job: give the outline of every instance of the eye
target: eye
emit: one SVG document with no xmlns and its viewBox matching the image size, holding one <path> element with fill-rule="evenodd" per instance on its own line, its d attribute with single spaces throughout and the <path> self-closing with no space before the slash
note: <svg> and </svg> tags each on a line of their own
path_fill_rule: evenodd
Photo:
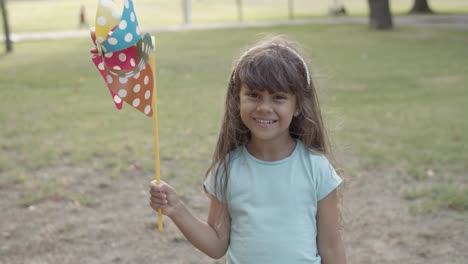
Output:
<svg viewBox="0 0 468 264">
<path fill-rule="evenodd" d="M 251 98 L 257 98 L 260 96 L 255 92 L 247 92 L 246 95 Z"/>
<path fill-rule="evenodd" d="M 289 98 L 285 95 L 279 94 L 276 95 L 275 94 L 273 98 L 276 100 L 285 100 Z"/>
</svg>

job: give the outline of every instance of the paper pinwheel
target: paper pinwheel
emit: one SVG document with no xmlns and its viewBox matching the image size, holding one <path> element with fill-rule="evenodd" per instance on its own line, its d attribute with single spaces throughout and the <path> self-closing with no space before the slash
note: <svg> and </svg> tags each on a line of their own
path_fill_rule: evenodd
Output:
<svg viewBox="0 0 468 264">
<path fill-rule="evenodd" d="M 158 135 L 157 114 L 157 100 L 154 70 L 155 66 L 155 56 L 153 52 L 154 39 L 147 32 L 142 38 L 132 0 L 125 0 L 123 11 L 119 12 L 114 2 L 110 0 L 99 0 L 96 17 L 96 22 L 95 27 L 91 29 L 91 37 L 96 47 L 90 51 L 93 55 L 92 60 L 106 83 L 111 94 L 116 107 L 120 110 L 124 101 L 148 116 L 152 116 L 154 121 L 154 144 L 156 172 L 156 177 L 157 183 L 160 183 L 160 165 Z M 160 208 L 158 211 L 158 229 L 162 232 L 162 213 Z"/>
<path fill-rule="evenodd" d="M 124 101 L 134 107 L 148 116 L 152 116 L 153 111 L 152 106 L 152 99 L 154 83 L 153 70 L 149 64 L 150 57 L 153 50 L 153 46 L 151 36 L 147 33 L 142 37 L 140 31 L 134 9 L 133 0 L 125 0 L 123 11 L 120 15 L 114 2 L 109 0 L 100 0 L 98 6 L 96 17 L 96 23 L 95 27 L 91 29 L 91 37 L 96 47 L 91 51 L 93 55 L 92 61 L 96 66 L 107 85 L 116 106 L 120 110 Z"/>
</svg>

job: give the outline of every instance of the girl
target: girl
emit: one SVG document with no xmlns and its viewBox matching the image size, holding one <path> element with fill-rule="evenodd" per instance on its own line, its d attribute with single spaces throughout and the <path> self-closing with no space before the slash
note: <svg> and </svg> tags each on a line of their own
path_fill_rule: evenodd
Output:
<svg viewBox="0 0 468 264">
<path fill-rule="evenodd" d="M 204 187 L 211 200 L 207 222 L 193 216 L 180 200 L 172 187 L 164 182 L 158 185 L 153 181 L 150 188 L 150 206 L 157 211 L 159 207 L 170 218 L 193 245 L 212 258 L 221 258 L 227 253 L 227 262 L 232 264 L 269 263 L 291 264 L 296 263 L 345 263 L 345 255 L 340 226 L 339 200 L 336 188 L 342 181 L 326 157 L 330 155 L 327 137 L 322 120 L 316 92 L 306 63 L 295 46 L 283 37 L 276 37 L 258 43 L 243 54 L 234 66 L 228 85 L 224 118 L 212 162 L 205 177 Z"/>
</svg>

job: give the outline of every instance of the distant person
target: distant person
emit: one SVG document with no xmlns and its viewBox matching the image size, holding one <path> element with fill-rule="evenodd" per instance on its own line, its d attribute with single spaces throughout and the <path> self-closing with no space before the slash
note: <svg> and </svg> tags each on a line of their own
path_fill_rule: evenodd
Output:
<svg viewBox="0 0 468 264">
<path fill-rule="evenodd" d="M 334 1 L 333 5 L 329 8 L 329 14 L 334 16 L 338 16 L 343 15 L 343 16 L 347 15 L 347 12 L 345 7 L 342 1 L 336 0 L 334 0 Z"/>
<path fill-rule="evenodd" d="M 340 201 L 337 188 L 342 181 L 329 161 L 330 153 L 327 135 L 322 119 L 315 85 L 304 58 L 292 42 L 283 37 L 274 37 L 259 42 L 242 54 L 233 68 L 228 84 L 223 122 L 211 164 L 205 177 L 204 187 L 211 200 L 206 222 L 195 217 L 182 202 L 172 187 L 163 181 L 158 185 L 154 180 L 150 185 L 150 205 L 156 212 L 159 208 L 171 219 L 194 246 L 212 258 L 222 258 L 227 252 L 227 262 L 234 264 L 264 263 L 273 264 L 285 264 L 306 263 L 313 264 L 328 263 L 341 264 L 346 262 L 342 234 L 342 227 L 339 206 Z"/>
<path fill-rule="evenodd" d="M 80 9 L 80 13 L 79 18 L 80 23 L 79 26 L 80 28 L 83 27 L 87 28 L 88 26 L 88 24 L 86 18 L 86 14 L 85 7 L 83 4 Z"/>
</svg>

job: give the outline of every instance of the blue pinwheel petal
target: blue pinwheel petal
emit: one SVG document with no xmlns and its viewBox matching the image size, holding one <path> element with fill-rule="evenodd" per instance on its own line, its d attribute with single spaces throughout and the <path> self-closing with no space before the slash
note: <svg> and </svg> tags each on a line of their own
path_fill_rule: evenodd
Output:
<svg viewBox="0 0 468 264">
<path fill-rule="evenodd" d="M 127 48 L 135 44 L 141 39 L 141 35 L 139 27 L 132 0 L 125 0 L 124 7 L 121 19 L 119 23 L 115 28 L 112 34 L 102 43 L 103 49 L 106 53 L 111 52 L 122 50 Z"/>
</svg>

